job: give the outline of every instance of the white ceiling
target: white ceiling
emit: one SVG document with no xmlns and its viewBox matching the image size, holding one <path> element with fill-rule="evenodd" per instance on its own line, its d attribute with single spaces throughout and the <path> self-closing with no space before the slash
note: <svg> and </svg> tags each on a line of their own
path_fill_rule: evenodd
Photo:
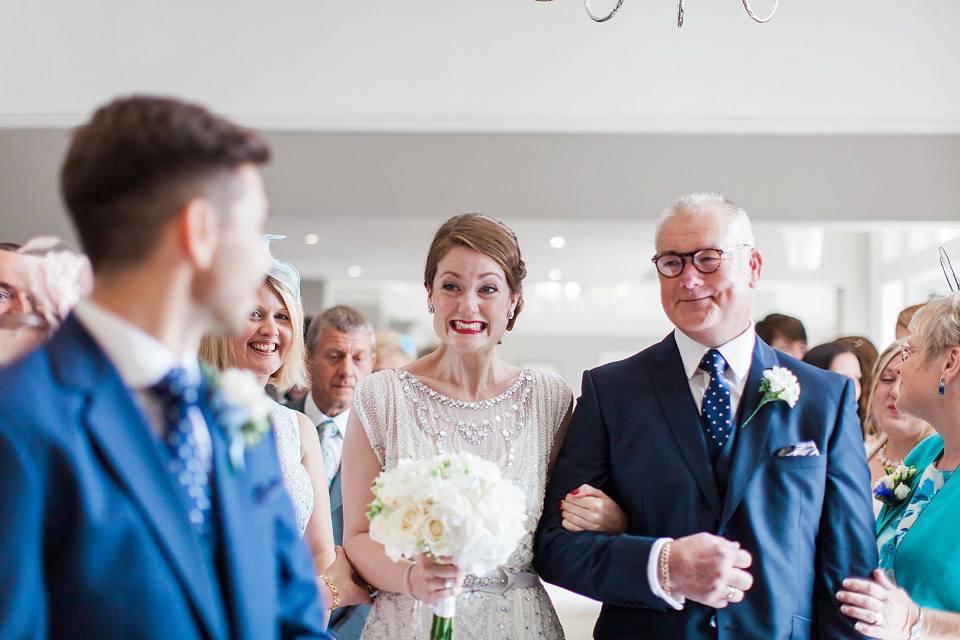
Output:
<svg viewBox="0 0 960 640">
<path fill-rule="evenodd" d="M 74 124 L 111 95 L 138 91 L 170 93 L 198 100 L 260 128 L 326 131 L 792 133 L 960 132 L 960 75 L 952 66 L 960 57 L 960 2 L 925 0 L 782 0 L 779 14 L 765 26 L 748 19 L 739 0 L 688 2 L 684 28 L 676 28 L 675 0 L 626 0 L 620 13 L 607 24 L 590 22 L 579 0 L 454 0 L 324 2 L 315 0 L 204 2 L 193 0 L 103 0 L 35 2 L 0 1 L 0 127 Z M 766 13 L 769 0 L 756 0 L 758 13 Z M 614 0 L 595 0 L 598 10 Z"/>
</svg>

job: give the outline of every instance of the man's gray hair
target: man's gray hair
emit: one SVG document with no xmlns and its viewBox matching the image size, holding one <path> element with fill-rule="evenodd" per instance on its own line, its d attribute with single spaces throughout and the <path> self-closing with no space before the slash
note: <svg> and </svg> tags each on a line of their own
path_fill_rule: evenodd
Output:
<svg viewBox="0 0 960 640">
<path fill-rule="evenodd" d="M 336 306 L 325 310 L 311 320 L 306 337 L 306 344 L 308 355 L 313 355 L 323 329 L 329 327 L 341 332 L 348 333 L 361 330 L 369 332 L 371 343 L 371 353 L 375 345 L 375 337 L 374 328 L 361 312 L 349 306 Z"/>
<path fill-rule="evenodd" d="M 728 231 L 741 242 L 754 245 L 755 241 L 750 221 L 744 209 L 721 194 L 713 193 L 692 193 L 679 198 L 669 205 L 661 214 L 656 224 L 655 231 L 655 239 L 659 238 L 659 234 L 663 224 L 672 218 L 679 215 L 703 215 L 715 212 L 719 210 L 727 214 L 729 222 Z"/>
</svg>

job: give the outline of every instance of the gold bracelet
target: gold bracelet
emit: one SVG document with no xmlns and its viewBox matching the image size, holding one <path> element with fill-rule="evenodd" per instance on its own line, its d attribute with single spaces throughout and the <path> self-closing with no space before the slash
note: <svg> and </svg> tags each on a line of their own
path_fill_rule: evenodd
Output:
<svg viewBox="0 0 960 640">
<path fill-rule="evenodd" d="M 669 577 L 669 560 L 671 541 L 667 541 L 661 548 L 659 561 L 660 567 L 660 575 L 663 589 L 668 598 L 672 598 L 672 594 Z"/>
<path fill-rule="evenodd" d="M 333 581 L 327 576 L 323 574 L 320 574 L 320 578 L 324 581 L 331 592 L 333 599 L 331 609 L 331 611 L 337 609 L 340 604 L 340 598 L 339 593 Z"/>
</svg>

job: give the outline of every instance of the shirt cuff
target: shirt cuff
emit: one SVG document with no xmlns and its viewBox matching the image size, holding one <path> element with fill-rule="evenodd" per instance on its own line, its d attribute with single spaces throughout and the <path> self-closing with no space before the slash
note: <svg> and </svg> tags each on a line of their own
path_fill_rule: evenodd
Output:
<svg viewBox="0 0 960 640">
<path fill-rule="evenodd" d="M 647 564 L 647 576 L 650 587 L 653 594 L 661 599 L 674 609 L 678 610 L 682 610 L 686 600 L 683 596 L 675 597 L 668 596 L 662 587 L 659 582 L 659 559 L 662 548 L 667 542 L 672 542 L 673 538 L 658 538 L 651 548 Z"/>
</svg>

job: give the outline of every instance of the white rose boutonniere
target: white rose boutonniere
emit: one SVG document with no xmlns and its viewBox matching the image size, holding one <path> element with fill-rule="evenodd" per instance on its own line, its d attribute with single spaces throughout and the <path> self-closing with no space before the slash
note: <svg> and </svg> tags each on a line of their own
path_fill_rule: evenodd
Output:
<svg viewBox="0 0 960 640">
<path fill-rule="evenodd" d="M 776 366 L 764 371 L 759 390 L 763 395 L 760 402 L 754 411 L 744 422 L 741 428 L 749 422 L 765 404 L 775 401 L 785 401 L 791 409 L 797 404 L 801 391 L 801 387 L 794 373 L 785 367 Z"/>
<path fill-rule="evenodd" d="M 904 500 L 910 493 L 909 481 L 917 474 L 914 466 L 907 467 L 901 464 L 896 467 L 885 467 L 886 475 L 878 479 L 873 491 L 874 498 L 886 505 L 894 505 Z"/>
<path fill-rule="evenodd" d="M 229 456 L 231 467 L 236 471 L 244 468 L 244 456 L 247 446 L 255 446 L 271 428 L 270 420 L 271 404 L 253 374 L 249 371 L 232 368 L 222 371 L 204 370 L 210 381 L 210 402 L 217 423 L 224 429 L 227 439 Z"/>
</svg>

